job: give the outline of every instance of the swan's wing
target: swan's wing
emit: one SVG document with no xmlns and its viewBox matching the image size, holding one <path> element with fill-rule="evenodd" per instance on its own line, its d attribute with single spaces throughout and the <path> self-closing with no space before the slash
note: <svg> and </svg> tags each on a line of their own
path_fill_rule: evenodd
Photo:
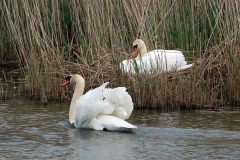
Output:
<svg viewBox="0 0 240 160">
<path fill-rule="evenodd" d="M 125 59 L 127 60 L 123 60 L 120 64 L 120 68 L 123 72 L 128 73 L 133 73 L 134 75 L 135 71 L 133 64 L 132 59 Z"/>
<path fill-rule="evenodd" d="M 105 91 L 104 89 L 103 95 L 106 99 L 109 102 L 113 104 L 114 108 L 114 110 L 113 115 L 120 118 L 124 120 L 129 118 L 130 114 L 131 115 L 133 108 L 133 104 L 131 96 L 127 92 L 125 87 L 120 87 L 116 88 L 112 88 L 114 89 L 108 88 Z"/>
<path fill-rule="evenodd" d="M 175 50 L 169 50 L 157 49 L 159 50 L 154 50 L 150 52 L 149 51 L 148 58 L 149 60 L 150 58 L 154 65 L 153 68 L 156 69 L 162 69 L 162 72 L 176 70 L 181 67 L 187 64 L 187 63 L 184 56 L 181 51 Z"/>
<path fill-rule="evenodd" d="M 102 99 L 104 98 L 102 93 L 104 93 L 102 92 L 106 89 L 106 85 L 107 86 L 109 82 L 105 82 L 107 83 L 104 83 L 100 86 L 92 90 L 90 90 L 79 98 L 79 101 L 81 98 L 81 101 L 93 100 Z"/>
<path fill-rule="evenodd" d="M 76 127 L 79 128 L 88 128 L 91 121 L 97 117 L 97 115 L 101 115 L 112 114 L 112 113 L 114 110 L 114 108 L 111 103 L 110 103 L 106 101 L 89 101 L 91 102 L 83 101 L 78 101 L 81 102 L 77 107 L 76 116 Z"/>
<path fill-rule="evenodd" d="M 85 94 L 80 97 L 76 104 L 76 127 L 80 128 L 81 127 L 88 126 L 88 125 L 97 115 L 102 114 L 112 114 L 114 108 L 110 102 L 106 101 L 106 99 L 107 98 L 103 97 L 103 93 L 106 88 L 105 88 L 108 83 L 108 82 L 101 85 L 101 86 L 89 91 Z"/>
</svg>

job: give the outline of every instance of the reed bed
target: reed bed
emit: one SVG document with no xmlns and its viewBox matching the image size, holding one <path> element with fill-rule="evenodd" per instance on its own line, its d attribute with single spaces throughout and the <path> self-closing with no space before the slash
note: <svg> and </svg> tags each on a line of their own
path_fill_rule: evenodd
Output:
<svg viewBox="0 0 240 160">
<path fill-rule="evenodd" d="M 60 87 L 63 77 L 69 73 L 78 73 L 86 78 L 86 90 L 96 87 L 106 81 L 110 81 L 110 87 L 126 86 L 132 97 L 137 108 L 148 109 L 188 109 L 220 107 L 225 105 L 238 106 L 240 101 L 240 67 L 239 63 L 240 45 L 239 41 L 240 33 L 240 5 L 238 0 L 211 0 L 207 1 L 197 0 L 192 1 L 174 0 L 161 1 L 157 0 L 124 0 L 120 1 L 110 0 L 98 0 L 94 1 L 82 0 L 55 0 L 27 1 L 1 0 L 0 5 L 0 17 L 1 21 L 0 28 L 0 57 L 6 60 L 17 61 L 19 70 L 25 81 L 23 89 L 26 94 L 45 103 L 52 100 L 62 101 L 70 98 L 71 89 L 67 90 Z M 188 61 L 195 64 L 191 69 L 179 72 L 173 72 L 161 74 L 157 73 L 152 75 L 132 75 L 122 73 L 119 68 L 119 63 L 130 56 L 132 41 L 136 38 L 142 38 L 146 43 L 149 50 L 154 48 L 177 49 L 182 50 Z"/>
</svg>

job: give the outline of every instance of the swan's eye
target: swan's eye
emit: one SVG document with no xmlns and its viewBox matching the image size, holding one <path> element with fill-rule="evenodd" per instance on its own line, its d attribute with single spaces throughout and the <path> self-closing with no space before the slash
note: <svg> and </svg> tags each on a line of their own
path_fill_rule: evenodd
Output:
<svg viewBox="0 0 240 160">
<path fill-rule="evenodd" d="M 71 81 L 70 80 L 72 77 L 72 75 L 69 75 L 65 77 L 66 82 L 67 81 Z"/>
<path fill-rule="evenodd" d="M 137 49 L 138 45 L 134 45 L 133 48 L 133 49 Z"/>
</svg>

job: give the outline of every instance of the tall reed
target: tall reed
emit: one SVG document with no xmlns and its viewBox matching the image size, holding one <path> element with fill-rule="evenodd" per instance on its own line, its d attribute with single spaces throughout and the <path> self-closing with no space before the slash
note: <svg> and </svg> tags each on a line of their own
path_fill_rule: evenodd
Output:
<svg viewBox="0 0 240 160">
<path fill-rule="evenodd" d="M 197 0 L 193 1 L 175 0 L 162 1 L 156 0 L 135 0 L 129 1 L 101 0 L 95 1 L 81 0 L 58 0 L 27 1 L 1 0 L 0 5 L 1 12 L 0 17 L 2 22 L 0 26 L 1 30 L 1 48 L 5 48 L 9 43 L 13 49 L 12 53 L 17 60 L 19 66 L 24 70 L 23 74 L 26 80 L 24 89 L 30 96 L 41 99 L 45 103 L 50 100 L 64 100 L 67 94 L 60 86 L 61 79 L 66 73 L 75 72 L 81 74 L 86 78 L 87 90 L 99 85 L 104 81 L 111 81 L 111 86 L 126 86 L 131 94 L 137 107 L 144 108 L 198 108 L 227 105 L 238 105 L 240 101 L 240 80 L 239 53 L 240 47 L 239 43 L 240 13 L 239 2 L 235 0 L 224 1 L 214 0 L 207 1 Z M 192 69 L 181 72 L 150 75 L 141 75 L 137 76 L 124 74 L 119 70 L 119 62 L 129 57 L 132 42 L 136 37 L 141 38 L 146 42 L 149 49 L 159 48 L 172 49 L 181 49 L 190 62 L 196 63 Z"/>
</svg>

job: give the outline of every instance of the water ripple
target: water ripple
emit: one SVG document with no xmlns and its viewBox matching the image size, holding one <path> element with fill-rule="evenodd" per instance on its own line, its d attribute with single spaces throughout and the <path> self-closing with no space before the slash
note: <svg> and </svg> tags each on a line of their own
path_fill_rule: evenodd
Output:
<svg viewBox="0 0 240 160">
<path fill-rule="evenodd" d="M 68 107 L 65 105 L 61 106 L 50 105 L 46 107 L 37 105 L 31 102 L 23 101 L 16 102 L 14 101 L 0 103 L 0 154 L 2 159 L 84 159 L 88 160 L 97 159 L 111 159 L 118 160 L 127 159 L 131 160 L 138 159 L 239 159 L 240 155 L 239 151 L 240 145 L 240 124 L 239 122 L 240 112 L 223 111 L 217 112 L 204 111 L 163 113 L 148 111 L 135 111 L 129 120 L 132 123 L 138 125 L 138 129 L 131 133 L 106 132 L 81 129 L 76 129 L 70 128 L 67 121 L 68 117 Z"/>
</svg>

